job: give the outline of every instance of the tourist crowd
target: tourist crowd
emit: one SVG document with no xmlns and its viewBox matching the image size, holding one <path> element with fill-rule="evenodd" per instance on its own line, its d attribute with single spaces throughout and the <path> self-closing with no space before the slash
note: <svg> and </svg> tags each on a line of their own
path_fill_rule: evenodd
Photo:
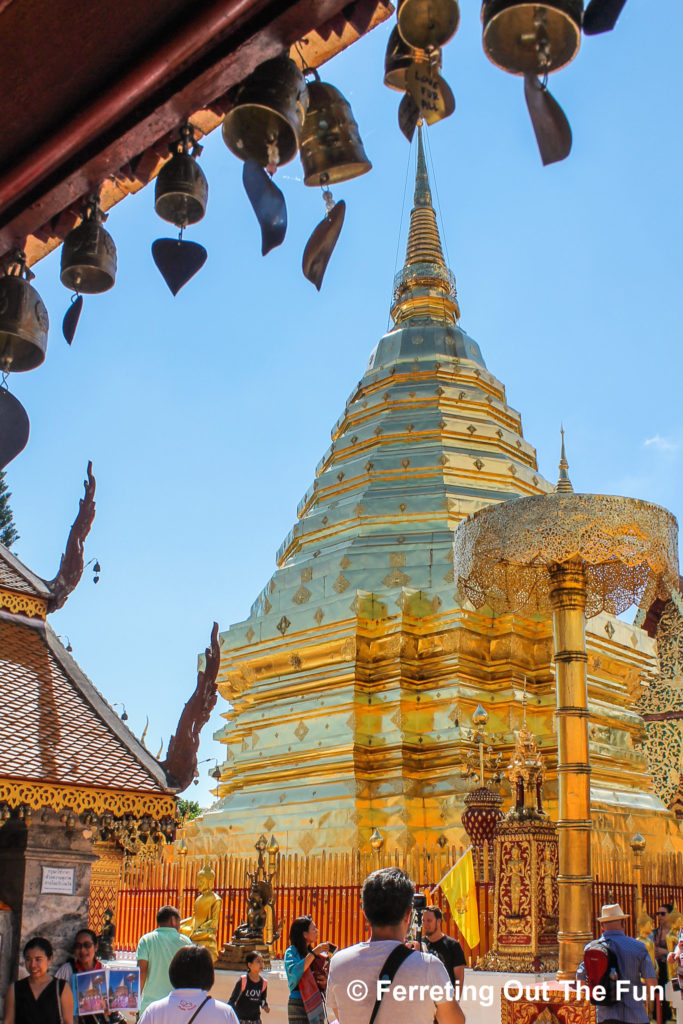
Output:
<svg viewBox="0 0 683 1024">
<path fill-rule="evenodd" d="M 414 884 L 398 867 L 374 871 L 363 884 L 362 903 L 371 938 L 343 950 L 321 939 L 312 916 L 298 916 L 291 924 L 284 964 L 289 992 L 287 1024 L 376 1024 L 421 1024 L 464 1024 L 465 1016 L 459 1002 L 466 961 L 461 945 L 442 931 L 442 912 L 436 905 L 416 910 Z M 659 906 L 656 925 L 643 913 L 638 921 L 639 939 L 628 936 L 623 929 L 627 916 L 617 903 L 601 908 L 601 938 L 587 944 L 577 976 L 596 1005 L 596 1024 L 647 1024 L 654 1013 L 659 1024 L 672 1019 L 671 990 L 681 1008 L 680 986 L 683 982 L 683 929 L 671 903 Z M 157 912 L 157 928 L 141 937 L 137 948 L 140 1000 L 139 1024 L 261 1024 L 261 1014 L 270 1012 L 263 957 L 256 949 L 246 955 L 246 972 L 238 979 L 226 1004 L 210 996 L 216 978 L 211 952 L 180 933 L 180 912 L 166 905 Z M 73 955 L 51 975 L 53 951 L 49 940 L 39 936 L 28 940 L 23 951 L 27 976 L 10 985 L 5 1004 L 4 1024 L 73 1024 L 75 1016 L 84 1024 L 124 1024 L 119 1012 L 80 1003 L 73 1004 L 77 975 L 104 969 L 97 957 L 97 935 L 87 928 L 75 935 Z"/>
</svg>

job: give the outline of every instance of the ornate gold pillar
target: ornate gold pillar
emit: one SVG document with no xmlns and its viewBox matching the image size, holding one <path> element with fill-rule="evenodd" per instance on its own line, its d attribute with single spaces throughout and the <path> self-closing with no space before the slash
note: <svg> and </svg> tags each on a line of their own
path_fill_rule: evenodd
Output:
<svg viewBox="0 0 683 1024">
<path fill-rule="evenodd" d="M 516 612 L 553 615 L 557 689 L 559 805 L 559 977 L 571 979 L 582 958 L 583 946 L 591 937 L 590 795 L 585 631 L 585 620 L 603 611 L 615 615 L 656 595 L 665 598 L 678 586 L 677 522 L 671 514 L 656 505 L 624 497 L 574 493 L 569 479 L 563 441 L 558 484 L 554 493 L 506 501 L 477 511 L 457 526 L 454 539 L 454 563 L 459 592 L 478 608 L 488 604 L 495 614 Z"/>
<path fill-rule="evenodd" d="M 553 617 L 556 671 L 558 738 L 558 782 L 559 884 L 560 927 L 558 932 L 560 981 L 573 979 L 585 945 L 592 937 L 592 885 L 591 862 L 590 772 L 588 739 L 587 660 L 585 641 L 586 575 L 582 561 L 578 559 L 549 567 L 550 586 L 549 594 Z"/>
</svg>

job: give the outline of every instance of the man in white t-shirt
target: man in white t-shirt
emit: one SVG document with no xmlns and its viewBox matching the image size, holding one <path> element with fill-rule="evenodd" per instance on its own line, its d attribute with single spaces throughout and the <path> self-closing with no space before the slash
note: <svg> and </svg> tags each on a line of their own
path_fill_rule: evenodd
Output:
<svg viewBox="0 0 683 1024">
<path fill-rule="evenodd" d="M 363 912 L 371 928 L 370 940 L 336 952 L 331 961 L 327 989 L 328 1015 L 331 1021 L 335 1015 L 342 1024 L 370 1024 L 377 998 L 381 995 L 381 1002 L 375 1018 L 376 1024 L 432 1024 L 435 1017 L 438 1024 L 464 1024 L 465 1018 L 461 1008 L 454 999 L 449 977 L 443 964 L 436 956 L 415 950 L 403 959 L 389 984 L 385 966 L 392 952 L 405 943 L 411 922 L 414 887 L 407 875 L 397 868 L 386 868 L 374 872 L 365 880 L 362 893 Z"/>
</svg>

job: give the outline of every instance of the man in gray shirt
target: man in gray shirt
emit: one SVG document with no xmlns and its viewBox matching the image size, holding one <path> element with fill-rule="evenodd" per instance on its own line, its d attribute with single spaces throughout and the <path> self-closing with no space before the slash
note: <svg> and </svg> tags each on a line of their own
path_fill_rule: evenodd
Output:
<svg viewBox="0 0 683 1024">
<path fill-rule="evenodd" d="M 367 1024 L 372 1019 L 377 998 L 382 996 L 377 1015 L 377 1024 L 431 1024 L 435 1020 L 440 1024 L 465 1024 L 465 1017 L 458 1003 L 453 997 L 453 990 L 445 967 L 437 957 L 425 952 L 411 951 L 402 961 L 395 974 L 395 984 L 389 984 L 385 974 L 389 959 L 399 947 L 403 947 L 411 924 L 414 887 L 409 878 L 397 868 L 385 868 L 374 872 L 365 880 L 362 895 L 363 912 L 371 928 L 370 939 L 335 953 L 331 960 L 327 989 L 328 1015 L 331 1021 L 335 1016 L 341 1024 Z"/>
</svg>

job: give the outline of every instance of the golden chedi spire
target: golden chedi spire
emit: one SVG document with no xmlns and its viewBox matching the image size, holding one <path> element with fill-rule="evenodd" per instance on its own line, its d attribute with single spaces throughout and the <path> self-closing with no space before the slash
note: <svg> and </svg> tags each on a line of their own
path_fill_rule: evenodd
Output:
<svg viewBox="0 0 683 1024">
<path fill-rule="evenodd" d="M 564 430 L 562 426 L 561 431 L 562 442 L 561 440 L 561 453 L 559 465 L 559 475 L 555 490 L 558 493 L 573 493 L 573 487 L 569 475 L 568 462 L 566 456 L 564 436 Z"/>
<path fill-rule="evenodd" d="M 455 278 L 445 264 L 430 189 L 422 137 L 422 126 L 418 124 L 418 138 L 415 189 L 404 267 L 394 280 L 394 295 L 391 313 L 395 326 L 403 325 L 406 321 L 453 324 L 460 316 L 456 295 Z"/>
</svg>

